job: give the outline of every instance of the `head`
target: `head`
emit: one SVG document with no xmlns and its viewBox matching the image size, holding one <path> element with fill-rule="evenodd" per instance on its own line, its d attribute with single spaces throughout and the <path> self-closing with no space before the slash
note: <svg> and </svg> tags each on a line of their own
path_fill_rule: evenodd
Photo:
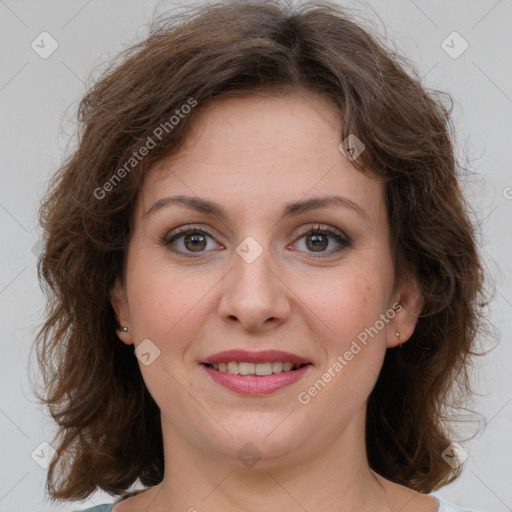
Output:
<svg viewBox="0 0 512 512">
<path fill-rule="evenodd" d="M 450 440 L 444 426 L 443 407 L 455 378 L 468 390 L 465 370 L 480 320 L 477 301 L 484 283 L 472 225 L 460 189 L 447 109 L 433 92 L 428 92 L 397 57 L 334 5 L 290 7 L 278 2 L 211 5 L 185 20 L 163 20 L 146 40 L 129 50 L 93 87 L 80 104 L 81 143 L 56 175 L 40 214 L 47 241 L 39 271 L 51 294 L 48 315 L 39 337 L 40 360 L 47 379 L 46 401 L 60 428 L 58 455 L 49 468 L 50 493 L 57 498 L 83 498 L 99 487 L 112 493 L 124 492 L 136 479 L 153 486 L 163 479 L 162 426 L 204 451 L 236 465 L 237 453 L 248 440 L 258 447 L 269 463 L 314 455 L 352 422 L 363 428 L 369 466 L 387 479 L 426 493 L 449 482 L 459 474 L 440 457 Z M 302 394 L 285 390 L 274 396 L 242 398 L 208 387 L 203 362 L 215 353 L 235 348 L 284 350 L 304 357 L 310 363 Z M 294 203 L 334 196 L 345 198 L 309 210 Z M 283 418 L 283 403 L 295 406 L 290 420 L 270 435 L 266 434 Z M 133 350 L 149 346 L 151 361 L 138 360 Z M 176 232 L 179 226 L 194 226 L 189 235 Z M 229 433 L 212 414 L 225 419 Z M 181 195 L 180 203 L 164 199 Z M 346 140 L 357 152 L 348 152 Z"/>
</svg>

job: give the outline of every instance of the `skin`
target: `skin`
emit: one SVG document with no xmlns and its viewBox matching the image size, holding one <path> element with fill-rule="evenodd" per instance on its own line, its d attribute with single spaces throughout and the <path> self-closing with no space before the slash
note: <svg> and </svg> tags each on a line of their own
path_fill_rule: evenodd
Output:
<svg viewBox="0 0 512 512">
<path fill-rule="evenodd" d="M 318 94 L 304 91 L 215 99 L 201 109 L 183 150 L 151 167 L 137 202 L 124 282 L 117 281 L 111 293 L 118 323 L 129 331 L 117 333 L 122 342 L 138 346 L 147 338 L 161 352 L 149 366 L 138 362 L 146 384 L 161 411 L 165 458 L 165 478 L 161 485 L 115 505 L 114 512 L 129 512 L 134 510 L 208 512 L 231 510 L 256 511 L 367 511 L 436 512 L 438 501 L 388 481 L 372 472 L 367 463 L 364 434 L 367 399 L 375 384 L 387 349 L 409 340 L 421 311 L 421 296 L 412 277 L 406 275 L 396 289 L 383 185 L 358 171 L 339 150 L 341 121 L 334 105 Z M 219 351 L 235 348 L 257 351 L 268 349 L 284 350 L 307 358 L 312 364 L 303 379 L 272 394 L 258 398 L 237 394 L 214 383 L 199 362 Z M 358 336 L 398 302 L 404 305 L 367 344 L 306 406 L 296 398 L 318 380 Z M 364 217 L 347 207 L 331 206 L 279 220 L 284 203 L 326 195 L 341 195 L 358 204 L 365 212 Z M 219 203 L 227 212 L 226 220 L 171 204 L 145 214 L 158 199 L 179 194 L 208 199 Z M 178 254 L 160 241 L 174 229 L 184 224 L 211 231 L 198 252 L 182 237 L 172 244 Z M 352 243 L 344 248 L 329 234 L 319 250 L 303 232 L 319 225 L 350 237 Z M 235 250 L 250 235 L 261 245 L 262 254 L 249 264 Z M 262 456 L 253 467 L 247 467 L 236 454 L 250 441 Z"/>
</svg>

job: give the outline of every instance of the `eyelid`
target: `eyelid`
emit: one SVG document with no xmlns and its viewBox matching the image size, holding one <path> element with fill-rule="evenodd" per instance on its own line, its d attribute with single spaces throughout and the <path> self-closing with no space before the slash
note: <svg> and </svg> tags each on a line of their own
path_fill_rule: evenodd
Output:
<svg viewBox="0 0 512 512">
<path fill-rule="evenodd" d="M 210 227 L 205 228 L 198 225 L 192 224 L 188 224 L 174 228 L 165 235 L 161 237 L 161 241 L 164 245 L 168 245 L 180 237 L 189 233 L 203 233 L 207 235 L 218 243 L 216 239 L 217 235 L 213 233 Z"/>
<path fill-rule="evenodd" d="M 304 228 L 300 228 L 300 229 L 295 236 L 294 243 L 298 239 L 309 233 L 318 231 L 319 232 L 327 232 L 332 236 L 336 235 L 343 239 L 347 243 L 352 243 L 352 239 L 342 231 L 327 224 L 323 225 L 319 223 L 314 223 L 314 225 L 310 225 Z"/>
<path fill-rule="evenodd" d="M 302 238 L 307 235 L 317 233 L 321 235 L 325 235 L 335 240 L 339 247 L 333 250 L 318 253 L 310 252 L 306 253 L 308 258 L 321 259 L 337 254 L 352 245 L 352 239 L 342 231 L 329 225 L 322 225 L 318 223 L 314 223 L 314 225 L 310 225 L 303 227 L 295 234 L 292 243 L 288 244 L 287 248 L 296 243 Z M 187 234 L 194 233 L 201 233 L 210 237 L 218 244 L 216 239 L 216 235 L 212 232 L 210 227 L 206 228 L 199 225 L 189 224 L 175 228 L 160 238 L 163 245 L 170 247 L 173 242 Z M 198 258 L 213 251 L 200 251 L 197 253 L 180 251 L 170 248 L 171 251 L 185 257 Z M 296 251 L 300 253 L 305 251 Z"/>
</svg>

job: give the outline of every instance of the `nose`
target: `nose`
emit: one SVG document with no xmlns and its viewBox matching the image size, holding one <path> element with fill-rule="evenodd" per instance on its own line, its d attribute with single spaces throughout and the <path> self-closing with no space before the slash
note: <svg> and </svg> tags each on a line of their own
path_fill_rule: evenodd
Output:
<svg viewBox="0 0 512 512">
<path fill-rule="evenodd" d="M 266 248 L 254 261 L 249 262 L 235 252 L 233 256 L 233 267 L 222 281 L 222 296 L 217 310 L 223 321 L 240 324 L 245 330 L 254 331 L 273 329 L 282 324 L 288 317 L 291 310 L 289 298 L 291 292 L 287 285 L 280 278 L 277 271 L 273 269 L 268 256 L 269 252 Z"/>
</svg>

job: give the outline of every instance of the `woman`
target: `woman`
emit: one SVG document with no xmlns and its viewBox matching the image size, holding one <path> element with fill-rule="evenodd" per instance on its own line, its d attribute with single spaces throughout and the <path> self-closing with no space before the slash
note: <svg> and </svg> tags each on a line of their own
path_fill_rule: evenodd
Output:
<svg viewBox="0 0 512 512">
<path fill-rule="evenodd" d="M 478 303 L 484 291 L 484 275 L 472 225 L 458 183 L 448 109 L 405 70 L 399 59 L 333 4 L 288 7 L 277 1 L 211 5 L 188 17 L 163 20 L 146 40 L 126 52 L 118 65 L 109 69 L 80 103 L 81 141 L 55 178 L 40 214 L 47 241 L 39 272 L 52 297 L 38 341 L 39 356 L 48 391 L 44 398 L 61 430 L 48 474 L 48 491 L 54 500 L 82 500 L 99 488 L 121 498 L 115 503 L 90 510 L 134 511 L 303 510 L 435 512 L 466 511 L 429 494 L 455 479 L 462 471 L 444 422 L 452 384 L 469 393 L 466 373 L 476 336 L 484 321 Z M 126 492 L 138 480 L 145 489 Z"/>
</svg>

